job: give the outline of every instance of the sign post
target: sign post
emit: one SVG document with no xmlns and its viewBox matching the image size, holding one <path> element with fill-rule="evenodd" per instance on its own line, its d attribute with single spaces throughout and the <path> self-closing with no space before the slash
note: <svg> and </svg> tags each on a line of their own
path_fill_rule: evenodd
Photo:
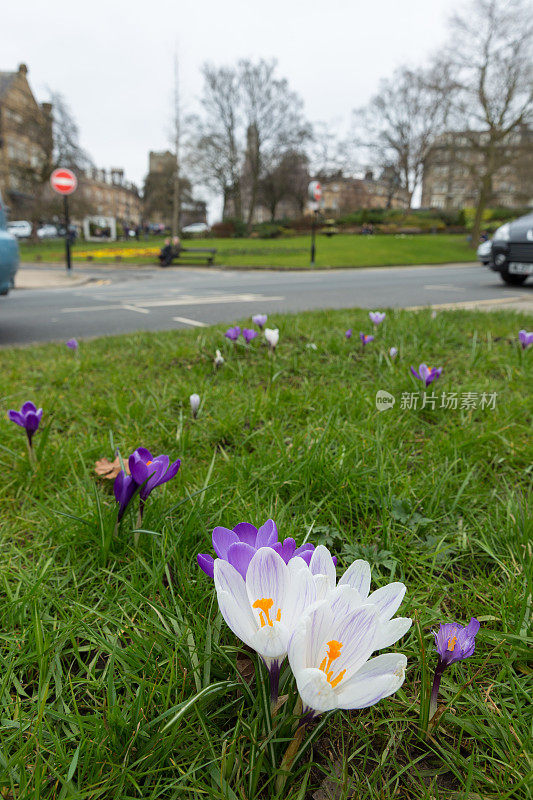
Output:
<svg viewBox="0 0 533 800">
<path fill-rule="evenodd" d="M 313 213 L 312 227 L 311 230 L 311 244 L 310 265 L 315 266 L 316 242 L 316 229 L 318 220 L 319 208 L 319 204 L 322 197 L 322 189 L 321 184 L 317 181 L 313 181 L 309 183 L 308 190 L 308 195 L 310 199 L 316 203 L 316 206 Z"/>
<path fill-rule="evenodd" d="M 71 262 L 71 251 L 70 246 L 71 242 L 70 229 L 70 222 L 68 200 L 68 196 L 76 190 L 78 184 L 76 176 L 71 170 L 64 168 L 57 168 L 52 174 L 50 178 L 50 183 L 54 191 L 63 196 L 64 202 L 65 236 L 66 270 L 69 275 L 72 267 Z"/>
</svg>

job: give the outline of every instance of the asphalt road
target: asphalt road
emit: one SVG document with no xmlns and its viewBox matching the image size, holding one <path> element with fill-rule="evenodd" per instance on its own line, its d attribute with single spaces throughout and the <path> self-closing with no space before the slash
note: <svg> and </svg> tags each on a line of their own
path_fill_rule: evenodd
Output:
<svg viewBox="0 0 533 800">
<path fill-rule="evenodd" d="M 91 337 L 144 330 L 151 331 L 204 326 L 220 322 L 230 323 L 264 311 L 275 324 L 275 313 L 324 308 L 362 307 L 367 308 L 408 307 L 477 301 L 483 304 L 504 303 L 533 295 L 533 284 L 518 288 L 504 286 L 497 275 L 478 264 L 441 266 L 378 268 L 313 272 L 233 271 L 203 268 L 137 269 L 82 270 L 95 280 L 83 286 L 40 290 L 15 290 L 6 298 L 0 298 L 0 346 Z"/>
</svg>

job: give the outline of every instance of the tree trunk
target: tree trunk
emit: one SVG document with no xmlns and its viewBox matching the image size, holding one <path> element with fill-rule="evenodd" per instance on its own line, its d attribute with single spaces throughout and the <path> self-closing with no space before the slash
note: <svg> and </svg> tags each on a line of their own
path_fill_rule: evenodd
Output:
<svg viewBox="0 0 533 800">
<path fill-rule="evenodd" d="M 472 231 L 470 246 L 473 249 L 477 249 L 479 241 L 483 218 L 483 213 L 489 203 L 492 192 L 492 175 L 486 174 L 483 178 L 476 208 L 474 221 Z"/>
<path fill-rule="evenodd" d="M 173 237 L 179 235 L 180 214 L 181 206 L 180 178 L 178 158 L 176 154 L 176 162 L 173 186 L 172 220 L 171 232 Z"/>
</svg>

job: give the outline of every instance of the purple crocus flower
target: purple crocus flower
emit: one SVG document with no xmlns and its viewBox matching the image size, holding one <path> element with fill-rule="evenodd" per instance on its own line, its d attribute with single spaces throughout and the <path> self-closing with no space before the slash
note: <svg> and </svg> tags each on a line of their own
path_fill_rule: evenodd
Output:
<svg viewBox="0 0 533 800">
<path fill-rule="evenodd" d="M 410 368 L 411 372 L 413 375 L 424 383 L 426 387 L 430 385 L 433 381 L 439 378 L 442 372 L 442 368 L 432 368 L 428 367 L 425 363 L 421 363 L 417 372 L 412 365 Z"/>
<path fill-rule="evenodd" d="M 252 340 L 258 336 L 258 334 L 256 330 L 244 328 L 242 331 L 243 338 L 245 339 L 246 343 L 248 343 Z"/>
<path fill-rule="evenodd" d="M 239 326 L 234 326 L 236 327 L 230 327 L 225 333 L 225 337 L 233 341 L 237 341 L 241 333 L 241 330 Z"/>
<path fill-rule="evenodd" d="M 71 338 L 66 342 L 66 346 L 70 349 L 74 351 L 77 351 L 78 347 L 78 343 L 76 339 L 75 338 Z"/>
<path fill-rule="evenodd" d="M 165 483 L 175 477 L 180 467 L 181 462 L 180 458 L 170 465 L 168 455 L 162 455 L 154 457 L 146 448 L 140 447 L 135 450 L 129 457 L 129 467 L 131 475 L 136 484 L 141 486 L 140 495 L 141 501 L 145 501 L 154 488 Z"/>
<path fill-rule="evenodd" d="M 364 333 L 360 332 L 359 336 L 361 341 L 363 345 L 363 347 L 368 343 L 373 341 L 375 336 L 371 335 L 365 335 Z"/>
<path fill-rule="evenodd" d="M 519 340 L 523 349 L 525 349 L 530 346 L 533 342 L 533 332 L 528 332 L 524 329 L 519 331 Z"/>
<path fill-rule="evenodd" d="M 268 318 L 266 314 L 257 314 L 253 316 L 252 317 L 252 322 L 256 325 L 262 330 L 267 321 Z"/>
<path fill-rule="evenodd" d="M 271 547 L 280 555 L 287 564 L 293 557 L 300 556 L 309 564 L 315 546 L 309 543 L 296 547 L 295 539 L 289 538 L 285 539 L 283 543 L 278 541 L 278 532 L 275 522 L 269 518 L 259 529 L 250 523 L 240 523 L 231 530 L 224 527 L 216 527 L 213 531 L 212 537 L 213 547 L 218 558 L 228 562 L 245 578 L 249 563 L 257 550 L 262 547 Z M 214 558 L 208 554 L 198 554 L 197 560 L 200 567 L 209 577 L 213 578 L 214 570 Z"/>
<path fill-rule="evenodd" d="M 138 488 L 138 485 L 132 476 L 127 475 L 122 469 L 116 477 L 114 483 L 114 493 L 117 503 L 119 503 L 118 522 L 122 519 L 126 509 Z"/>
<path fill-rule="evenodd" d="M 369 312 L 369 316 L 372 323 L 376 326 L 380 325 L 384 320 L 386 315 L 385 312 L 382 312 L 377 311 L 373 312 Z"/>
<path fill-rule="evenodd" d="M 435 638 L 436 650 L 438 654 L 438 661 L 433 681 L 430 705 L 430 720 L 437 708 L 437 700 L 442 674 L 446 668 L 457 661 L 463 660 L 471 656 L 475 649 L 475 637 L 480 628 L 480 623 L 476 618 L 472 618 L 467 626 L 462 626 L 457 623 L 441 623 L 438 631 L 432 633 Z"/>
<path fill-rule="evenodd" d="M 27 401 L 22 406 L 20 411 L 12 410 L 7 411 L 9 419 L 26 430 L 29 445 L 31 449 L 33 436 L 38 429 L 40 424 L 43 412 L 42 408 L 37 409 L 33 402 Z"/>
<path fill-rule="evenodd" d="M 345 337 L 347 340 L 351 338 L 352 336 L 352 329 L 348 329 L 345 333 Z"/>
</svg>

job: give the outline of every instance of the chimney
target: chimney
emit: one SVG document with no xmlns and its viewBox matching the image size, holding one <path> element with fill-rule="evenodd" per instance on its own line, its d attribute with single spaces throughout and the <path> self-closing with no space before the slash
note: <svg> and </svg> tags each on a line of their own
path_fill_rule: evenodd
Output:
<svg viewBox="0 0 533 800">
<path fill-rule="evenodd" d="M 26 64 L 22 63 L 20 63 L 18 69 L 18 73 L 25 76 L 28 74 L 28 68 Z"/>
</svg>

